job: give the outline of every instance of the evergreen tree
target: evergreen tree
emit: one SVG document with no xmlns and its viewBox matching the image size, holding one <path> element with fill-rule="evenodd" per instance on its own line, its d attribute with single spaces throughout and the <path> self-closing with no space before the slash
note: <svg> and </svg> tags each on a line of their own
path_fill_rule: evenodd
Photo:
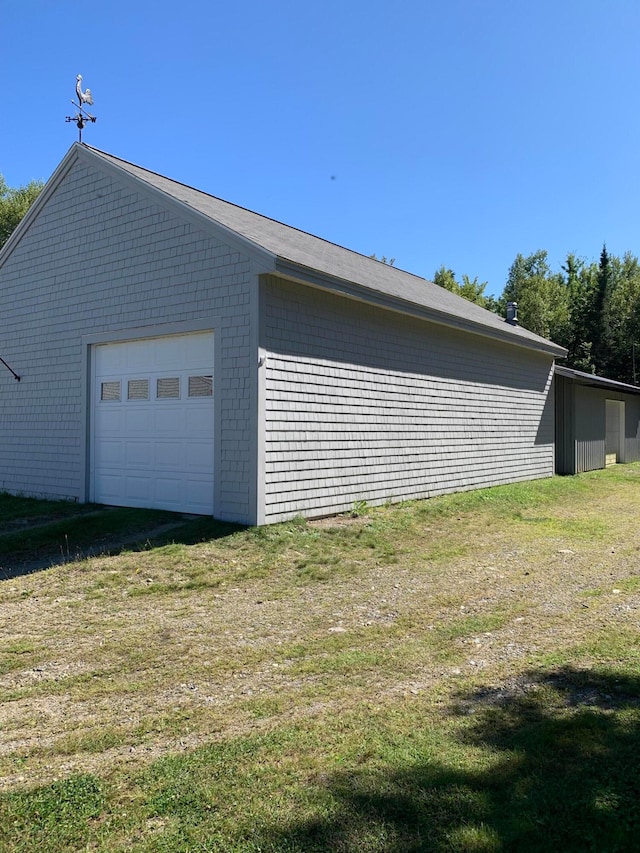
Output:
<svg viewBox="0 0 640 853">
<path fill-rule="evenodd" d="M 566 362 L 568 366 L 584 372 L 591 373 L 595 372 L 592 354 L 592 341 L 587 331 L 589 314 L 591 307 L 592 280 L 594 276 L 594 265 L 587 267 L 585 263 L 570 252 L 563 269 L 566 274 L 566 283 L 568 303 L 568 318 L 567 337 L 564 344 L 568 350 Z"/>
<path fill-rule="evenodd" d="M 510 268 L 503 293 L 498 299 L 483 296 L 485 285 L 464 275 L 461 283 L 457 281 L 453 270 L 444 266 L 435 272 L 434 281 L 440 286 L 504 315 L 507 301 L 518 302 L 519 323 L 524 327 L 563 346 L 568 350 L 566 364 L 575 369 L 624 382 L 640 382 L 640 260 L 628 252 L 621 258 L 611 255 L 604 244 L 598 261 L 588 263 L 570 253 L 558 273 L 551 271 L 546 250 L 540 250 L 527 256 L 518 254 Z"/>
<path fill-rule="evenodd" d="M 608 332 L 605 319 L 605 305 L 609 291 L 612 271 L 609 255 L 604 243 L 600 256 L 597 274 L 591 294 L 591 303 L 587 318 L 587 327 L 584 334 L 592 341 L 592 356 L 596 372 L 601 375 L 607 375 L 607 358 Z"/>
<path fill-rule="evenodd" d="M 602 325 L 603 332 L 602 343 L 603 350 L 602 373 L 611 378 L 626 382 L 634 382 L 634 345 L 638 340 L 638 320 L 640 301 L 640 264 L 637 258 L 627 252 L 622 259 L 615 257 L 609 257 L 607 283 L 603 308 Z"/>
</svg>

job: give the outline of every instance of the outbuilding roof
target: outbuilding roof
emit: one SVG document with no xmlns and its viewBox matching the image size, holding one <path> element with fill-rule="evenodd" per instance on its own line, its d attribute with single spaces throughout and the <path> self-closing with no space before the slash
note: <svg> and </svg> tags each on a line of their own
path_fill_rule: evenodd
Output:
<svg viewBox="0 0 640 853">
<path fill-rule="evenodd" d="M 200 214 L 233 234 L 271 259 L 273 272 L 292 279 L 339 291 L 346 295 L 423 316 L 433 321 L 560 357 L 567 354 L 563 348 L 519 326 L 513 326 L 497 315 L 421 277 L 381 262 L 260 214 L 241 207 L 86 145 L 75 142 L 51 180 L 64 172 L 74 158 L 96 160 L 127 175 L 135 181 Z"/>
<path fill-rule="evenodd" d="M 558 365 L 555 365 L 554 372 L 558 375 L 572 380 L 581 385 L 596 387 L 629 394 L 640 394 L 640 387 L 631 384 L 625 383 Z"/>
</svg>

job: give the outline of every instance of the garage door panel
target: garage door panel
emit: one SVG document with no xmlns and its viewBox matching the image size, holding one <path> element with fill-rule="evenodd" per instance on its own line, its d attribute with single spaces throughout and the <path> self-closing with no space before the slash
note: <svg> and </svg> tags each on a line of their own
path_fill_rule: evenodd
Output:
<svg viewBox="0 0 640 853">
<path fill-rule="evenodd" d="M 212 348 L 213 338 L 204 336 L 193 336 L 186 341 L 186 346 L 185 361 L 188 368 L 212 364 L 213 360 L 213 350 Z"/>
<path fill-rule="evenodd" d="M 125 497 L 136 500 L 150 500 L 152 496 L 152 486 L 149 475 L 145 474 L 129 474 L 125 476 Z"/>
<path fill-rule="evenodd" d="M 179 363 L 185 367 L 187 366 L 185 357 L 186 351 L 185 343 L 183 338 L 177 338 L 171 341 L 167 339 L 162 342 L 154 342 L 154 361 L 157 368 L 172 368 Z"/>
<path fill-rule="evenodd" d="M 176 434 L 184 435 L 188 425 L 188 418 L 183 405 L 168 407 L 157 405 L 153 413 L 155 434 L 167 434 L 171 435 Z"/>
<path fill-rule="evenodd" d="M 213 447 L 211 443 L 206 441 L 190 441 L 186 447 L 186 465 L 189 470 L 197 470 L 203 467 L 206 469 L 213 468 Z"/>
<path fill-rule="evenodd" d="M 99 502 L 128 506 L 145 506 L 208 514 L 213 513 L 214 439 L 214 397 L 188 397 L 189 376 L 213 376 L 214 335 L 210 332 L 95 346 L 94 351 L 92 434 L 92 498 Z M 106 393 L 101 395 L 103 382 L 110 382 Z M 171 380 L 160 383 L 161 392 L 158 396 L 158 379 Z"/>
<path fill-rule="evenodd" d="M 115 499 L 119 497 L 123 490 L 123 476 L 98 472 L 95 478 L 95 487 L 97 492 L 101 494 L 101 500 L 106 503 L 115 502 L 109 499 Z"/>
<path fill-rule="evenodd" d="M 206 513 L 206 507 L 210 501 L 210 492 L 208 483 L 202 480 L 187 480 L 185 485 L 187 493 L 186 498 L 188 505 L 193 507 L 192 511 L 197 512 L 196 507 L 200 507 L 200 511 Z"/>
<path fill-rule="evenodd" d="M 119 406 L 117 408 L 113 404 L 101 403 L 99 423 L 96 424 L 96 428 L 99 428 L 101 435 L 121 435 L 123 428 L 124 414 Z"/>
<path fill-rule="evenodd" d="M 127 441 L 125 456 L 127 466 L 141 466 L 148 469 L 153 460 L 152 447 L 146 439 L 141 441 Z"/>
<path fill-rule="evenodd" d="M 167 504 L 184 504 L 184 481 L 182 477 L 176 477 L 158 476 L 155 481 L 156 495 L 157 500 Z"/>
<path fill-rule="evenodd" d="M 116 347 L 101 347 L 96 350 L 96 363 L 99 370 L 100 374 L 107 374 L 111 372 L 116 373 L 120 373 L 124 363 L 124 351 Z"/>
<path fill-rule="evenodd" d="M 185 427 L 191 435 L 195 436 L 199 434 L 205 436 L 210 435 L 213 428 L 213 412 L 211 404 L 204 406 L 200 404 L 186 407 L 185 416 L 186 414 L 186 422 Z"/>
<path fill-rule="evenodd" d="M 148 368 L 149 364 L 153 362 L 154 342 L 149 340 L 131 342 L 121 346 L 124 354 L 122 365 L 127 372 Z"/>
<path fill-rule="evenodd" d="M 150 435 L 153 428 L 153 417 L 148 405 L 145 409 L 141 409 L 125 406 L 125 419 L 124 429 L 126 434 L 137 434 L 145 436 Z"/>
<path fill-rule="evenodd" d="M 96 449 L 96 461 L 101 465 L 111 465 L 120 466 L 125 462 L 123 442 L 119 440 L 103 440 Z"/>
<path fill-rule="evenodd" d="M 169 469 L 174 468 L 180 470 L 185 470 L 186 462 L 186 455 L 185 442 L 181 441 L 157 441 L 154 442 L 154 466 L 158 469 Z"/>
</svg>

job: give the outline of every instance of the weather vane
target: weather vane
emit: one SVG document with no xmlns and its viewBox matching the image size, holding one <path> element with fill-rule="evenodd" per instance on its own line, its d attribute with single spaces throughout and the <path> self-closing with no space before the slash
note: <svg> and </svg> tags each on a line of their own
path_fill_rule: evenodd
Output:
<svg viewBox="0 0 640 853">
<path fill-rule="evenodd" d="M 87 122 L 95 123 L 97 118 L 84 109 L 83 104 L 93 105 L 93 98 L 89 87 L 83 93 L 82 88 L 82 75 L 77 74 L 76 90 L 77 102 L 72 99 L 71 103 L 78 109 L 78 113 L 72 117 L 66 116 L 66 122 L 75 122 L 79 131 L 79 142 L 82 143 L 82 131 Z"/>
</svg>

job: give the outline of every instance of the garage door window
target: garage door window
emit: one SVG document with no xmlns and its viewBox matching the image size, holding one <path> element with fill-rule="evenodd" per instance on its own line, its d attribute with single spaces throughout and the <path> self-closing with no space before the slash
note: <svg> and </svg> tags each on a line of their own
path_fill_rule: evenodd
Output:
<svg viewBox="0 0 640 853">
<path fill-rule="evenodd" d="M 209 375 L 199 376 L 189 376 L 188 383 L 188 397 L 208 397 L 212 396 L 212 376 Z"/>
<path fill-rule="evenodd" d="M 158 378 L 157 381 L 156 393 L 157 399 L 180 399 L 180 377 L 167 377 L 165 378 Z"/>
<path fill-rule="evenodd" d="M 129 379 L 128 383 L 127 400 L 149 400 L 149 379 Z"/>
<path fill-rule="evenodd" d="M 101 383 L 101 401 L 107 402 L 120 401 L 121 396 L 120 391 L 120 381 L 107 381 Z"/>
</svg>

